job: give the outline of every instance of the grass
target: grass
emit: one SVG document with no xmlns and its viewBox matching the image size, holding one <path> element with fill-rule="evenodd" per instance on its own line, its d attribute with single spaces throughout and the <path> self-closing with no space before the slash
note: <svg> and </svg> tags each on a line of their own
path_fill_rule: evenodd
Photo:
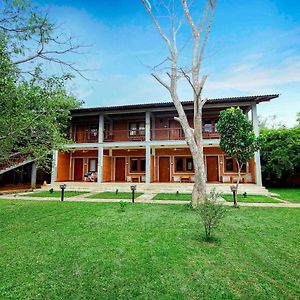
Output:
<svg viewBox="0 0 300 300">
<path fill-rule="evenodd" d="M 118 203 L 100 203 L 46 202 L 8 200 L 0 200 L 0 299 L 175 299 L 300 299 L 299 253 L 300 209 L 284 208 L 252 208 L 227 209 L 228 213 L 220 229 L 215 235 L 215 241 L 210 243 L 204 242 L 197 212 L 188 209 L 186 205 L 128 204 L 122 213 Z"/>
<path fill-rule="evenodd" d="M 20 196 L 29 197 L 61 197 L 61 191 L 53 191 L 53 193 L 50 193 L 50 191 L 44 191 L 40 192 L 36 192 L 28 194 L 24 194 Z M 65 191 L 64 193 L 64 197 L 72 197 L 84 194 L 86 194 L 89 192 L 77 191 Z"/>
<path fill-rule="evenodd" d="M 282 203 L 282 202 L 274 198 L 261 195 L 248 195 L 245 197 L 242 195 L 238 195 L 238 202 L 245 203 Z M 220 195 L 228 202 L 233 202 L 233 196 L 231 195 Z"/>
<path fill-rule="evenodd" d="M 87 198 L 98 199 L 131 199 L 132 197 L 132 193 L 130 192 L 118 192 L 117 194 L 114 192 L 103 192 L 95 194 L 94 194 L 87 197 Z M 137 193 L 136 191 L 135 195 L 135 199 L 136 198 L 142 195 L 144 193 Z"/>
<path fill-rule="evenodd" d="M 270 188 L 269 191 L 271 191 L 273 193 L 279 194 L 281 199 L 293 203 L 300 203 L 300 188 Z"/>
<path fill-rule="evenodd" d="M 192 199 L 192 195 L 189 193 L 181 193 L 177 194 L 171 193 L 158 193 L 160 194 L 156 194 L 153 198 L 153 200 L 182 200 L 191 201 Z"/>
</svg>

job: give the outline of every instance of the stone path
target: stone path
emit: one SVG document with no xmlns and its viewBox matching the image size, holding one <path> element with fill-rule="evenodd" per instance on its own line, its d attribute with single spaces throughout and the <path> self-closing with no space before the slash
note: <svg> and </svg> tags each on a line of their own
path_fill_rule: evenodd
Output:
<svg viewBox="0 0 300 300">
<path fill-rule="evenodd" d="M 152 200 L 155 194 L 146 193 L 134 199 L 136 203 L 169 204 L 188 204 L 190 201 L 176 200 Z M 39 201 L 55 201 L 59 202 L 61 198 L 57 197 L 30 197 L 29 193 L 24 196 L 17 195 L 19 194 L 0 195 L 0 199 L 22 200 Z M 273 207 L 300 208 L 300 203 L 294 203 L 283 202 L 279 203 L 239 203 L 238 205 L 241 207 Z M 91 195 L 91 193 L 86 193 L 88 194 L 84 194 L 72 197 L 66 198 L 63 200 L 66 202 L 97 202 L 101 203 L 120 202 L 122 199 L 98 199 L 84 198 L 88 195 Z M 223 200 L 224 205 L 228 206 L 232 206 L 232 202 L 227 202 Z M 131 202 L 131 199 L 124 199 L 121 201 Z"/>
</svg>

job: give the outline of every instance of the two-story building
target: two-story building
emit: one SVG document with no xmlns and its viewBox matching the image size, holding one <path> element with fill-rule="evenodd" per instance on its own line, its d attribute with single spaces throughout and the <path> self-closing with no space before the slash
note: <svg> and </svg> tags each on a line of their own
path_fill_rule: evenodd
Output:
<svg viewBox="0 0 300 300">
<path fill-rule="evenodd" d="M 139 104 L 76 109 L 71 112 L 72 118 L 68 134 L 72 143 L 65 146 L 66 152 L 54 151 L 53 158 L 52 182 L 83 181 L 103 183 L 104 182 L 143 182 L 147 184 L 165 182 L 185 183 L 194 181 L 194 172 L 193 161 L 182 130 L 178 122 L 173 119 L 177 114 L 173 102 L 163 102 L 161 103 Z M 215 126 L 221 110 L 231 107 L 240 107 L 252 120 L 255 132 L 258 136 L 257 104 L 279 97 L 276 95 L 262 95 L 241 97 L 209 99 L 204 107 L 203 120 L 204 154 L 205 158 L 207 182 L 216 183 L 233 183 L 237 178 L 237 167 L 235 162 L 231 157 L 227 157 L 219 146 L 219 136 Z M 242 179 L 243 183 L 251 183 L 262 184 L 259 151 L 254 158 L 243 168 Z M 192 127 L 193 125 L 193 101 L 183 101 L 182 103 Z"/>
</svg>

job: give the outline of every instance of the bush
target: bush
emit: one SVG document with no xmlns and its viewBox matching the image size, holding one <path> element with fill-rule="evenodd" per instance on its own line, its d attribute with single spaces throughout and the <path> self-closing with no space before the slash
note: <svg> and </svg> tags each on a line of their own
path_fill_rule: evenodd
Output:
<svg viewBox="0 0 300 300">
<path fill-rule="evenodd" d="M 127 204 L 127 202 L 121 200 L 119 203 L 120 204 L 120 208 L 122 212 L 125 212 L 125 208 Z"/>
<path fill-rule="evenodd" d="M 220 223 L 223 218 L 224 218 L 226 210 L 225 206 L 221 203 L 217 201 L 218 195 L 214 192 L 215 191 L 211 192 L 199 206 L 199 212 L 201 220 L 202 223 L 204 227 L 206 240 L 211 240 L 213 231 Z"/>
</svg>

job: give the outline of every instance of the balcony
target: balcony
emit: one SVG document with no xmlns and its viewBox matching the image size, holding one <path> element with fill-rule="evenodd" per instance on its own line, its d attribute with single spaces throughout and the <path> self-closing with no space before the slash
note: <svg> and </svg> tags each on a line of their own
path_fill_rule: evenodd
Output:
<svg viewBox="0 0 300 300">
<path fill-rule="evenodd" d="M 145 130 L 103 130 L 103 138 L 104 142 L 110 142 L 141 141 L 145 141 Z M 181 128 L 161 128 L 157 129 L 150 129 L 150 140 L 154 141 L 173 140 L 183 140 L 185 139 L 183 131 Z M 72 133 L 71 135 L 68 135 L 68 138 L 72 140 L 76 143 L 98 143 L 98 131 L 94 130 L 86 130 L 88 131 Z M 204 130 L 205 128 L 203 127 L 203 139 L 218 139 L 220 138 L 219 134 L 214 129 L 211 131 Z"/>
<path fill-rule="evenodd" d="M 70 134 L 67 134 L 67 139 L 71 140 L 76 143 L 98 143 L 98 131 L 96 130 L 85 130 L 87 131 L 74 132 Z"/>
</svg>

